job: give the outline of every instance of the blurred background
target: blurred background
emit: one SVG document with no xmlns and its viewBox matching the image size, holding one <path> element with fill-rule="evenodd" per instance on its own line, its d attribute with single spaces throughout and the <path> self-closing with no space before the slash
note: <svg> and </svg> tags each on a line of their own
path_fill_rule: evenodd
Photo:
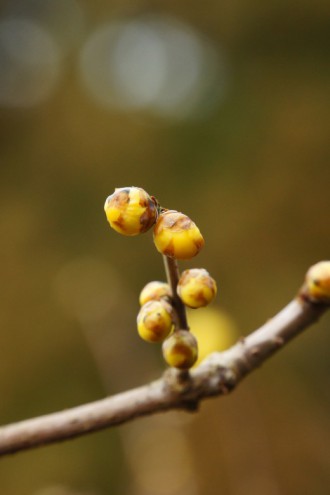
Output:
<svg viewBox="0 0 330 495">
<path fill-rule="evenodd" d="M 279 310 L 295 295 L 310 264 L 330 257 L 329 78 L 329 1 L 315 0 L 222 2 L 113 0 L 2 0 L 0 6 L 0 227 L 1 290 L 0 307 L 0 420 L 2 424 L 67 408 L 137 386 L 158 377 L 164 369 L 159 346 L 148 345 L 138 338 L 135 324 L 140 289 L 149 281 L 164 279 L 162 261 L 153 245 L 151 232 L 135 238 L 124 238 L 108 228 L 103 209 L 104 200 L 116 187 L 136 185 L 155 195 L 163 206 L 183 211 L 195 220 L 207 242 L 198 258 L 181 264 L 182 268 L 205 267 L 218 282 L 218 297 L 211 307 L 191 314 L 191 325 L 204 332 L 200 337 L 206 346 L 223 349 L 257 327 Z M 6 495 L 211 495 L 221 493 L 232 495 L 326 495 L 330 485 L 330 379 L 330 321 L 328 315 L 246 380 L 231 396 L 204 402 L 198 415 L 175 412 L 138 420 L 127 425 L 87 437 L 2 459 L 0 465 L 0 492 Z"/>
</svg>

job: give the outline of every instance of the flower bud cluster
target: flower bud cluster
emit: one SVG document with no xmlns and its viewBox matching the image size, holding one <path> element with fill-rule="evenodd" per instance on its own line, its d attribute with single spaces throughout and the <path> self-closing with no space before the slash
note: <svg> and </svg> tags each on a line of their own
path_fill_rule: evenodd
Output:
<svg viewBox="0 0 330 495">
<path fill-rule="evenodd" d="M 137 328 L 139 336 L 147 342 L 156 343 L 162 342 L 163 357 L 168 365 L 180 369 L 190 369 L 198 359 L 198 346 L 196 338 L 189 332 L 188 328 L 180 328 L 178 314 L 178 300 L 184 312 L 184 306 L 191 308 L 199 308 L 208 305 L 215 297 L 217 290 L 216 282 L 204 268 L 186 270 L 180 275 L 176 288 L 164 282 L 154 281 L 147 284 L 140 293 L 139 301 L 141 307 L 137 317 Z M 147 231 L 153 227 L 153 239 L 157 250 L 167 258 L 182 260 L 187 260 L 197 255 L 204 245 L 204 239 L 195 223 L 186 215 L 178 211 L 165 209 L 159 206 L 157 200 L 142 189 L 137 187 L 116 188 L 114 193 L 107 198 L 104 207 L 107 219 L 113 229 L 126 236 L 134 236 Z"/>
<path fill-rule="evenodd" d="M 175 328 L 175 308 L 174 299 L 169 285 L 163 282 L 158 282 L 154 281 L 147 284 L 142 290 L 139 299 L 141 306 L 137 319 L 138 333 L 145 340 L 149 342 L 163 342 L 163 357 L 169 366 L 181 369 L 189 369 L 194 365 L 198 357 L 198 346 L 195 337 L 186 329 Z M 205 269 L 190 269 L 183 272 L 178 282 L 176 294 L 185 305 L 191 308 L 199 308 L 208 305 L 215 297 L 217 290 L 216 282 L 208 273 Z"/>
<path fill-rule="evenodd" d="M 180 212 L 173 210 L 167 210 L 159 206 L 155 198 L 142 189 L 137 187 L 124 187 L 120 188 L 116 188 L 113 194 L 106 199 L 104 207 L 107 219 L 111 227 L 119 233 L 128 236 L 133 236 L 147 232 L 152 226 L 155 246 L 160 253 L 169 257 L 183 260 L 190 259 L 198 254 L 204 245 L 204 241 L 203 237 L 195 223 L 186 215 Z"/>
<path fill-rule="evenodd" d="M 176 328 L 176 320 L 174 300 L 170 287 L 167 283 L 154 281 L 147 284 L 141 291 L 139 300 L 141 305 L 137 318 L 137 326 L 140 337 L 146 341 L 152 343 L 156 343 L 163 342 L 163 356 L 168 365 L 174 367 L 181 369 L 189 369 L 196 362 L 198 355 L 197 341 L 193 335 L 186 329 L 182 329 Z"/>
</svg>

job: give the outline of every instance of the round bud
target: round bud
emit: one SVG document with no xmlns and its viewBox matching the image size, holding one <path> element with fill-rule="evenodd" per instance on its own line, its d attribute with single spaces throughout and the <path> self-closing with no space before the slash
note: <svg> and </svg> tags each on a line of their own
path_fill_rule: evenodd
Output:
<svg viewBox="0 0 330 495">
<path fill-rule="evenodd" d="M 156 281 L 152 281 L 147 284 L 142 290 L 139 297 L 139 302 L 141 306 L 147 302 L 153 300 L 160 300 L 166 297 L 171 297 L 171 290 L 169 284 L 164 282 Z"/>
<path fill-rule="evenodd" d="M 190 269 L 186 270 L 182 273 L 177 286 L 177 293 L 185 305 L 191 308 L 199 308 L 208 305 L 214 298 L 217 292 L 217 286 L 215 281 L 206 270 L 201 268 L 202 269 Z"/>
<path fill-rule="evenodd" d="M 163 356 L 169 366 L 184 370 L 192 367 L 196 361 L 198 356 L 198 351 L 197 342 L 194 336 L 188 330 L 177 330 L 169 338 L 164 341 L 162 346 Z"/>
<path fill-rule="evenodd" d="M 136 187 L 126 187 L 122 188 L 116 188 L 114 193 L 107 198 L 104 207 L 107 219 L 113 229 L 123 235 L 132 236 L 145 232 L 150 229 L 155 222 L 158 214 L 156 203 L 143 189 Z"/>
<path fill-rule="evenodd" d="M 137 327 L 140 337 L 145 341 L 154 343 L 163 341 L 170 333 L 173 327 L 172 316 L 172 309 L 169 303 L 157 301 L 149 301 L 141 307 L 137 317 Z"/>
<path fill-rule="evenodd" d="M 305 281 L 308 295 L 314 300 L 318 302 L 330 303 L 330 261 L 322 261 L 310 267 L 307 273 Z"/>
<path fill-rule="evenodd" d="M 197 255 L 204 245 L 204 240 L 196 224 L 187 216 L 182 213 L 173 210 L 169 210 L 160 214 L 154 228 L 154 242 L 158 251 L 167 256 L 178 259 L 189 259 Z"/>
</svg>

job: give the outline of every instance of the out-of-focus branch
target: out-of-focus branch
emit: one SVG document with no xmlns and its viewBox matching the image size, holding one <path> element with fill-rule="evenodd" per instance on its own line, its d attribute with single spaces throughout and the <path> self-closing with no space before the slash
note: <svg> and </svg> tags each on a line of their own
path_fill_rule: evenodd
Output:
<svg viewBox="0 0 330 495">
<path fill-rule="evenodd" d="M 319 318 L 329 306 L 328 302 L 317 302 L 307 296 L 303 286 L 298 296 L 281 311 L 261 327 L 226 351 L 221 353 L 213 353 L 196 368 L 188 372 L 182 372 L 172 369 L 166 371 L 161 379 L 146 385 L 91 403 L 66 410 L 4 426 L 0 430 L 0 456 L 80 436 L 88 433 L 124 423 L 138 417 L 173 409 L 196 410 L 200 401 L 205 398 L 225 394 L 235 388 L 242 378 L 258 367 L 274 353 L 285 346 L 290 340 L 319 319 Z"/>
</svg>

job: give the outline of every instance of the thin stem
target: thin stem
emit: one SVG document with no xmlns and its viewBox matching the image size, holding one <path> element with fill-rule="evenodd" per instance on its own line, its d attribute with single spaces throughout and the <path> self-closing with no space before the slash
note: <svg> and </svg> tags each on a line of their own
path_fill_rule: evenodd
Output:
<svg viewBox="0 0 330 495">
<path fill-rule="evenodd" d="M 172 302 L 177 318 L 178 329 L 189 330 L 186 313 L 185 307 L 181 300 L 178 296 L 176 291 L 178 283 L 180 276 L 177 260 L 173 258 L 163 255 L 164 262 L 166 275 L 169 286 L 170 285 L 172 297 Z"/>
</svg>

